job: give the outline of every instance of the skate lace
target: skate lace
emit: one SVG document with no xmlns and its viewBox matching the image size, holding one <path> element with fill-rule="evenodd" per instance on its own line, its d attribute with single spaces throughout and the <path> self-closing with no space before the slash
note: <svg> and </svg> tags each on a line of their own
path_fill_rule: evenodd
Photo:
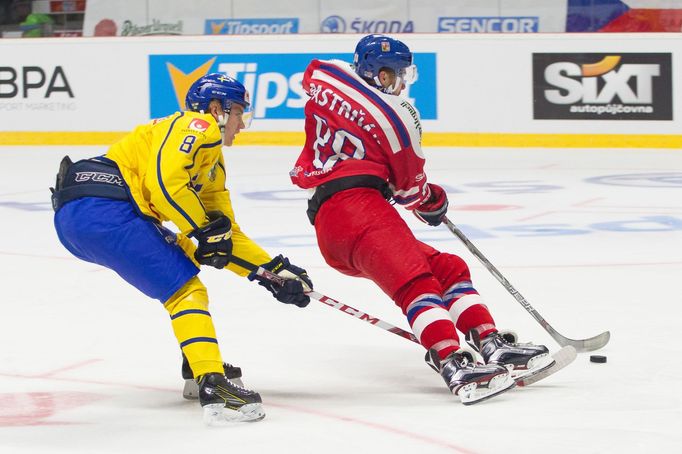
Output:
<svg viewBox="0 0 682 454">
<path fill-rule="evenodd" d="M 511 342 L 506 339 L 501 335 L 497 335 L 501 342 L 508 346 L 516 348 L 521 348 L 529 346 L 531 347 L 535 345 L 533 342 Z"/>
<path fill-rule="evenodd" d="M 246 394 L 251 393 L 255 392 L 251 390 L 244 387 L 240 386 L 231 380 L 226 378 L 227 382 L 233 387 L 245 393 Z"/>
<path fill-rule="evenodd" d="M 241 386 L 229 379 L 223 375 L 229 387 L 231 387 L 245 394 L 255 393 L 255 391 L 249 389 Z M 197 383 L 201 386 L 201 381 L 203 377 L 200 377 L 198 382 Z M 219 385 L 215 388 L 220 388 L 221 386 Z"/>
<path fill-rule="evenodd" d="M 498 333 L 497 335 L 496 333 L 496 338 L 503 344 L 510 347 L 514 347 L 518 345 L 515 343 L 510 342 L 501 335 Z"/>
<path fill-rule="evenodd" d="M 458 368 L 463 368 L 467 367 L 470 363 L 470 362 L 467 356 L 463 355 L 458 355 L 453 358 L 454 365 L 455 364 L 456 364 Z"/>
</svg>

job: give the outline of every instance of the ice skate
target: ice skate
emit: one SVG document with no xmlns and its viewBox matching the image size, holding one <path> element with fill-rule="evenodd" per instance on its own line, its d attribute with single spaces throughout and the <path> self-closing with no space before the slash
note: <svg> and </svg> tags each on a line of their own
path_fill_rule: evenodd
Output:
<svg viewBox="0 0 682 454">
<path fill-rule="evenodd" d="M 183 354 L 182 371 L 182 377 L 185 381 L 183 391 L 183 398 L 190 400 L 195 400 L 199 398 L 199 387 L 195 379 L 187 359 Z M 244 387 L 243 381 L 241 380 L 242 374 L 241 368 L 227 363 L 223 363 L 224 373 L 227 379 L 228 379 L 240 387 Z"/>
<path fill-rule="evenodd" d="M 238 386 L 219 373 L 209 373 L 199 378 L 199 400 L 204 412 L 204 422 L 210 426 L 223 425 L 233 422 L 250 422 L 262 420 L 265 416 L 260 395 L 254 391 Z"/>
<path fill-rule="evenodd" d="M 555 362 L 554 358 L 549 355 L 549 350 L 543 345 L 537 345 L 530 343 L 518 343 L 516 333 L 509 331 L 495 332 L 480 340 L 476 331 L 472 330 L 467 335 L 467 342 L 479 352 L 486 364 L 493 364 L 506 367 L 510 370 L 512 378 L 516 381 L 535 375 L 553 366 Z"/>
<path fill-rule="evenodd" d="M 426 362 L 436 366 L 452 393 L 460 397 L 461 402 L 465 405 L 470 405 L 488 399 L 514 387 L 515 383 L 511 378 L 508 370 L 504 366 L 476 364 L 470 354 L 461 350 L 451 353 L 445 360 L 440 360 L 436 351 L 432 349 L 426 355 L 430 357 Z"/>
</svg>

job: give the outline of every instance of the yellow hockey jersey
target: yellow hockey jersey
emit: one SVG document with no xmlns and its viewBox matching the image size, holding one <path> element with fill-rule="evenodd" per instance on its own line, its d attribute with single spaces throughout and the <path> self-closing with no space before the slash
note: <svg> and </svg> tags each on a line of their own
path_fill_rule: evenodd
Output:
<svg viewBox="0 0 682 454">
<path fill-rule="evenodd" d="M 257 265 L 270 261 L 271 257 L 259 246 L 242 232 L 235 219 L 229 192 L 225 187 L 226 173 L 222 149 L 222 139 L 219 127 L 212 115 L 185 111 L 141 125 L 110 148 L 105 156 L 116 162 L 135 202 L 142 214 L 162 222 L 169 221 L 176 225 L 181 233 L 178 243 L 193 260 L 193 243 L 185 237 L 189 232 L 207 223 L 206 211 L 219 210 L 232 220 L 233 239 L 233 255 Z M 247 275 L 248 271 L 231 263 L 228 268 L 240 275 Z"/>
</svg>

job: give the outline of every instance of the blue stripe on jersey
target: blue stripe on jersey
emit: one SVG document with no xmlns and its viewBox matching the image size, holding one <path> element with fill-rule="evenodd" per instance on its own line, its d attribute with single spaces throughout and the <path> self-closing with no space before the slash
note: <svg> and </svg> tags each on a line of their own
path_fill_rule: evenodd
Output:
<svg viewBox="0 0 682 454">
<path fill-rule="evenodd" d="M 215 338 L 205 337 L 194 337 L 196 338 L 191 338 L 181 343 L 180 344 L 181 349 L 182 348 L 188 345 L 198 342 L 203 342 L 218 343 L 216 339 Z"/>
<path fill-rule="evenodd" d="M 382 111 L 389 116 L 397 131 L 401 142 L 401 149 L 405 148 L 410 145 L 409 135 L 403 123 L 393 109 L 375 92 L 374 89 L 366 86 L 338 68 L 330 65 L 323 64 L 319 67 L 335 75 L 351 85 L 357 90 L 367 95 L 378 104 Z"/>
<path fill-rule="evenodd" d="M 195 151 L 192 162 L 193 163 L 189 165 L 184 168 L 188 170 L 194 167 L 198 153 L 201 148 L 212 148 L 214 147 L 222 144 L 222 139 L 218 141 L 213 143 L 200 145 Z"/>
<path fill-rule="evenodd" d="M 190 192 L 194 194 L 197 199 L 197 200 L 204 210 L 205 212 L 207 211 L 197 192 L 201 190 L 201 187 L 204 185 L 196 185 L 198 186 L 188 188 L 192 191 Z"/>
<path fill-rule="evenodd" d="M 397 203 L 401 205 L 405 205 L 414 201 L 415 200 L 416 200 L 421 196 L 418 194 L 415 195 L 407 197 L 402 197 L 394 195 L 393 197 Z"/>
<path fill-rule="evenodd" d="M 210 313 L 208 311 L 196 309 L 189 309 L 191 310 L 187 310 L 181 311 L 171 316 L 171 320 L 174 320 L 182 316 L 192 314 L 200 314 L 205 315 L 210 317 Z"/>
<path fill-rule="evenodd" d="M 157 156 L 157 179 L 163 194 L 171 206 L 177 210 L 188 222 L 193 229 L 197 229 L 198 226 L 192 219 L 171 197 L 164 185 L 163 180 L 161 174 L 161 154 L 164 146 L 177 120 L 181 118 L 185 114 L 182 111 L 179 116 L 174 119 L 159 149 Z"/>
<path fill-rule="evenodd" d="M 212 148 L 214 147 L 222 144 L 222 139 L 213 143 L 208 144 L 204 144 L 200 146 L 199 146 L 197 150 L 203 148 Z"/>
</svg>

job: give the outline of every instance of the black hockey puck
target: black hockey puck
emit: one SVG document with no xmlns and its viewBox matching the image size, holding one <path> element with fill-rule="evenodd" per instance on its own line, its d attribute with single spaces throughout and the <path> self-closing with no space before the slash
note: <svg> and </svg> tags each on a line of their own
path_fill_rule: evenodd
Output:
<svg viewBox="0 0 682 454">
<path fill-rule="evenodd" d="M 606 356 L 598 355 L 591 355 L 590 358 L 590 362 L 597 363 L 605 363 L 607 362 L 607 358 Z"/>
</svg>

